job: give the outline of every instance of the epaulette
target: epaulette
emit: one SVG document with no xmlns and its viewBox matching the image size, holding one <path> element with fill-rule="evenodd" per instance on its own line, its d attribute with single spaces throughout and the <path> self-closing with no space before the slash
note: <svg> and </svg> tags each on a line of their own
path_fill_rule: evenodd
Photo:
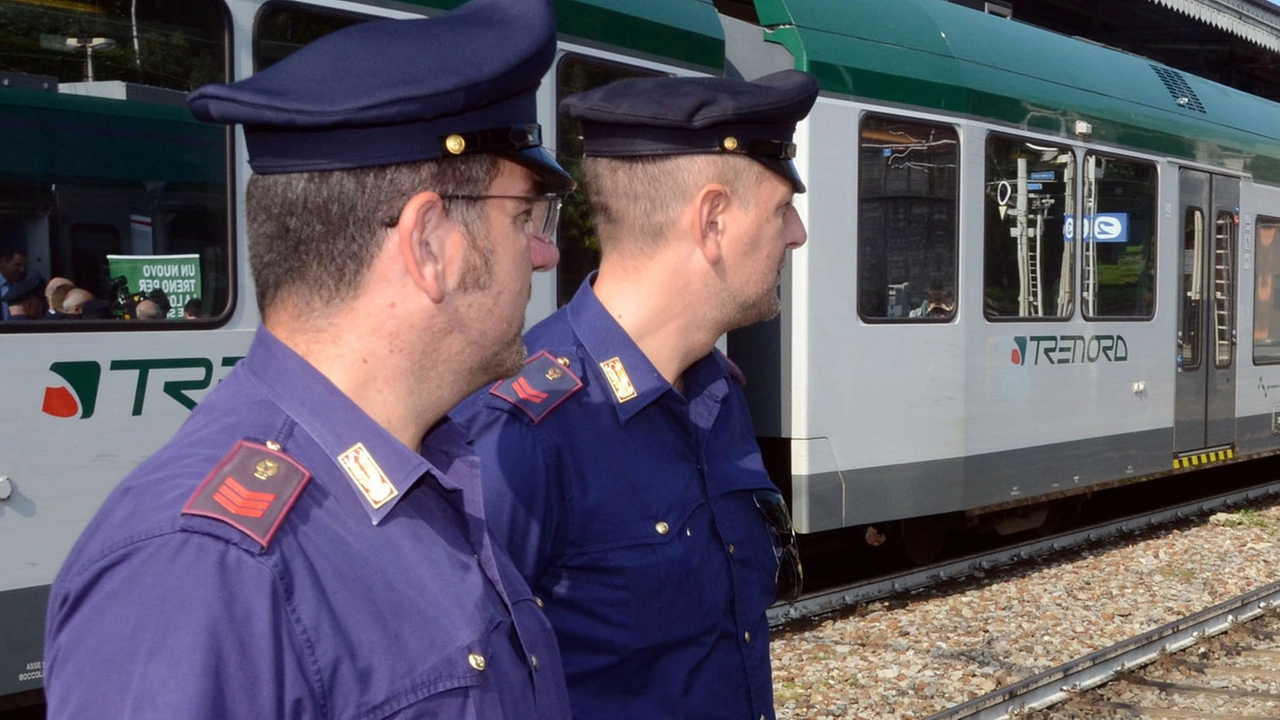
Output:
<svg viewBox="0 0 1280 720">
<path fill-rule="evenodd" d="M 740 386 L 745 386 L 747 381 L 744 374 L 738 366 L 722 352 L 716 347 L 713 352 L 719 357 L 729 374 L 738 382 Z"/>
<path fill-rule="evenodd" d="M 545 350 L 531 357 L 522 371 L 513 377 L 498 383 L 490 389 L 490 393 L 511 403 L 528 414 L 535 424 L 545 417 L 549 412 L 582 387 L 582 381 L 567 367 L 567 363 L 559 362 Z"/>
<path fill-rule="evenodd" d="M 182 514 L 209 517 L 226 522 L 257 541 L 264 550 L 311 477 L 310 473 L 292 458 L 280 452 L 277 445 L 271 443 L 272 447 L 241 439 L 204 480 L 183 509 Z"/>
</svg>

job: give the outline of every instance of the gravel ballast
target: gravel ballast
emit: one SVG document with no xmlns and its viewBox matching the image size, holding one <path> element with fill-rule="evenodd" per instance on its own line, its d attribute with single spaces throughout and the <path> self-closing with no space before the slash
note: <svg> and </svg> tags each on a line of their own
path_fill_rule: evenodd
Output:
<svg viewBox="0 0 1280 720">
<path fill-rule="evenodd" d="M 1135 536 L 1123 537 L 953 583 L 899 599 L 876 602 L 824 618 L 796 623 L 772 633 L 775 704 L 780 718 L 912 719 L 925 717 L 1280 579 L 1280 501 L 1268 499 L 1246 508 L 1198 518 Z"/>
</svg>

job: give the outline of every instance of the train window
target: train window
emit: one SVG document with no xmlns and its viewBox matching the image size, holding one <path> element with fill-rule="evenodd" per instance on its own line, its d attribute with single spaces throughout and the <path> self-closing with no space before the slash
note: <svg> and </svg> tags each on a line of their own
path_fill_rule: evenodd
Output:
<svg viewBox="0 0 1280 720">
<path fill-rule="evenodd" d="M 992 134 L 987 140 L 984 215 L 984 315 L 989 319 L 1068 319 L 1074 310 L 1073 278 L 1075 237 L 1072 219 L 1075 203 L 1076 183 L 1075 156 L 1069 147 Z"/>
<path fill-rule="evenodd" d="M 1255 290 L 1254 299 L 1253 358 L 1255 364 L 1271 364 L 1280 363 L 1280 218 L 1258 216 L 1256 226 Z"/>
<path fill-rule="evenodd" d="M 598 240 L 591 225 L 582 172 L 583 145 L 581 123 L 560 113 L 557 117 L 556 149 L 558 162 L 578 181 L 578 190 L 564 200 L 557 232 L 561 256 L 557 269 L 557 307 L 567 304 L 586 277 L 599 266 L 600 254 Z M 578 55 L 566 55 L 558 64 L 556 72 L 557 107 L 564 98 L 612 82 L 628 78 L 657 76 L 663 74 L 655 71 Z"/>
<path fill-rule="evenodd" d="M 273 2 L 265 5 L 256 20 L 253 52 L 255 72 L 261 71 L 275 64 L 306 44 L 340 29 L 376 18 L 370 16 L 285 2 Z"/>
<path fill-rule="evenodd" d="M 135 0 L 129 3 L 0 1 L 0 132 L 7 148 L 0 155 L 0 257 L 10 260 L 0 267 L 6 288 L 29 278 L 50 282 L 15 309 L 12 302 L 6 315 L 32 317 L 35 322 L 2 322 L 0 333 L 29 330 L 126 329 L 137 325 L 78 321 L 134 318 L 143 299 L 178 319 L 187 300 L 199 296 L 208 315 L 225 315 L 231 300 L 231 238 L 228 229 L 228 133 L 224 127 L 198 123 L 186 109 L 186 94 L 201 84 L 227 80 L 229 31 L 223 4 L 214 0 Z M 78 298 L 92 297 L 74 318 L 46 305 L 72 294 Z M 173 220 L 199 216 L 199 228 Z M 25 258 L 26 278 L 19 269 L 18 256 Z"/>
<path fill-rule="evenodd" d="M 1082 237 L 1082 302 L 1086 318 L 1152 318 L 1154 313 L 1156 246 L 1156 216 L 1157 172 L 1153 164 L 1094 153 L 1085 156 Z"/>
<path fill-rule="evenodd" d="M 1229 368 L 1234 358 L 1234 348 L 1233 336 L 1235 324 L 1234 317 L 1234 272 L 1233 263 L 1237 225 L 1235 213 L 1221 210 L 1215 220 L 1213 257 L 1214 307 L 1213 321 L 1214 331 L 1214 358 L 1216 368 Z"/>
<path fill-rule="evenodd" d="M 858 231 L 858 312 L 867 321 L 946 322 L 957 313 L 958 183 L 958 134 L 952 126 L 878 115 L 867 115 L 862 120 L 859 143 Z"/>
<path fill-rule="evenodd" d="M 1205 227 L 1205 214 L 1202 208 L 1192 206 L 1187 208 L 1184 218 L 1181 276 L 1182 280 L 1181 295 L 1183 304 L 1182 319 L 1183 325 L 1179 334 L 1179 367 L 1188 370 L 1199 369 L 1201 362 L 1200 351 L 1201 345 L 1201 309 L 1203 293 L 1202 248 L 1201 244 Z"/>
</svg>

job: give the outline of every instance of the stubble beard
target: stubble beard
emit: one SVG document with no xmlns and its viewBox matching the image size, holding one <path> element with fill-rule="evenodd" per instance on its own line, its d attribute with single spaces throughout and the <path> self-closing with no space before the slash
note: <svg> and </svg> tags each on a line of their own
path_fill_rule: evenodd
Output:
<svg viewBox="0 0 1280 720">
<path fill-rule="evenodd" d="M 731 299 L 726 304 L 725 313 L 726 319 L 724 331 L 728 331 L 767 321 L 777 317 L 780 311 L 780 284 L 776 282 L 766 290 L 749 297 L 741 296 Z"/>
<path fill-rule="evenodd" d="M 489 382 L 509 377 L 519 372 L 525 364 L 527 350 L 522 337 L 524 316 L 522 311 L 518 318 L 511 318 L 511 326 L 504 340 L 496 344 L 493 350 L 478 357 L 477 372 L 483 376 L 482 382 Z M 459 291 L 479 295 L 487 294 L 493 286 L 493 249 L 487 238 L 477 233 L 471 233 L 472 245 L 459 281 Z M 480 322 L 497 322 L 498 318 L 491 312 L 487 317 L 479 318 Z"/>
</svg>

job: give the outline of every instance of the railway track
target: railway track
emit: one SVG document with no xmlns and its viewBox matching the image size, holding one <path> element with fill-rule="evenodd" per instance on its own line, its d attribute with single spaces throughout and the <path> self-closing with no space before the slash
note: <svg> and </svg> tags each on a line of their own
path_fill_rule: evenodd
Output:
<svg viewBox="0 0 1280 720">
<path fill-rule="evenodd" d="M 1112 717 L 1231 719 L 1275 717 L 1280 713 L 1280 674 L 1272 668 L 1280 653 L 1280 583 L 1274 583 L 1137 636 L 931 716 L 928 720 L 1037 720 Z"/>
<path fill-rule="evenodd" d="M 1138 514 L 1008 546 L 989 552 L 975 554 L 907 571 L 855 582 L 804 595 L 794 603 L 774 605 L 768 612 L 771 627 L 777 628 L 793 622 L 837 612 L 856 605 L 907 593 L 995 569 L 1122 535 L 1135 533 L 1194 516 L 1280 494 L 1280 481 L 1211 496 L 1151 512 Z"/>
</svg>

